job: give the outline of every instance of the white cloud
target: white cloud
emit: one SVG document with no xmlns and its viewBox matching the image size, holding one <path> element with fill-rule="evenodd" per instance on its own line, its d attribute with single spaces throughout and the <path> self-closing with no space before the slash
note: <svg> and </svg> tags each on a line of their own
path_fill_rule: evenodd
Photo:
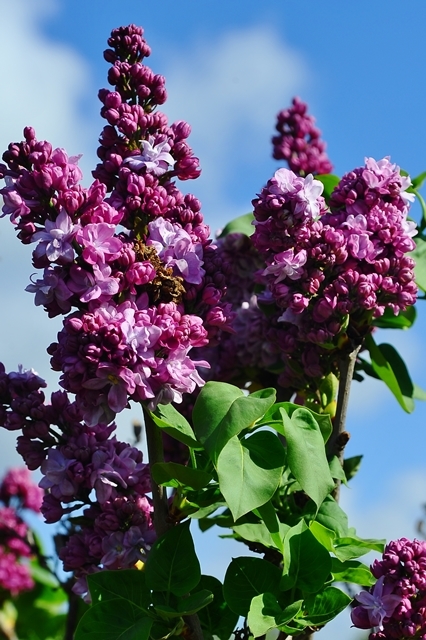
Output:
<svg viewBox="0 0 426 640">
<path fill-rule="evenodd" d="M 171 120 L 183 119 L 191 123 L 192 133 L 189 141 L 200 158 L 203 171 L 195 189 L 201 196 L 205 212 L 220 212 L 220 223 L 226 221 L 235 211 L 232 199 L 234 181 L 244 182 L 246 170 L 254 170 L 260 159 L 269 158 L 271 153 L 270 139 L 277 112 L 288 104 L 293 96 L 305 86 L 309 77 L 308 69 L 301 55 L 289 47 L 271 26 L 260 26 L 227 32 L 213 41 L 195 43 L 192 48 L 167 59 L 166 70 L 168 97 L 165 109 Z M 249 192 L 253 198 L 256 189 L 260 188 L 266 176 L 262 176 L 258 185 L 249 185 Z"/>
<path fill-rule="evenodd" d="M 16 0 L 12 3 L 3 3 L 0 27 L 0 50 L 2 57 L 2 99 L 0 103 L 0 155 L 11 141 L 21 140 L 23 127 L 33 125 L 39 138 L 51 141 L 54 147 L 65 147 L 70 154 L 84 153 L 87 158 L 80 163 L 86 173 L 92 168 L 88 164 L 90 152 L 95 151 L 97 129 L 94 129 L 81 107 L 86 96 L 96 103 L 96 90 L 91 84 L 89 67 L 79 54 L 62 43 L 48 39 L 42 32 L 42 22 L 60 8 L 57 0 Z M 0 288 L 3 300 L 0 318 L 0 361 L 4 362 L 8 370 L 15 370 L 19 362 L 27 368 L 34 367 L 47 380 L 52 391 L 57 385 L 57 375 L 50 370 L 46 347 L 54 340 L 61 321 L 49 321 L 42 309 L 35 309 L 32 295 L 24 292 L 31 270 L 31 248 L 22 246 L 15 236 L 12 226 L 7 218 L 0 221 Z M 20 462 L 20 457 L 13 451 L 16 435 L 0 431 L 0 475 L 3 468 Z"/>
<path fill-rule="evenodd" d="M 49 140 L 56 147 L 65 147 L 71 156 L 80 153 L 88 154 L 88 140 L 93 148 L 96 144 L 96 129 L 91 128 L 82 107 L 85 97 L 89 95 L 94 103 L 96 99 L 96 90 L 91 85 L 89 68 L 81 56 L 67 45 L 47 38 L 42 31 L 43 21 L 59 9 L 57 0 L 16 0 L 12 3 L 2 3 L 0 29 L 0 49 L 2 57 L 2 99 L 0 103 L 0 149 L 5 149 L 10 141 L 22 140 L 22 129 L 27 125 L 34 126 L 39 139 Z"/>
</svg>

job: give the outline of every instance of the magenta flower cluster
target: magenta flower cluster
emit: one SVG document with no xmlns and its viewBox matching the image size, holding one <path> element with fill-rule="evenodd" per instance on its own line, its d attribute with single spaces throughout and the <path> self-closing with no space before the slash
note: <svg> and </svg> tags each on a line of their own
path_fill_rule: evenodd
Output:
<svg viewBox="0 0 426 640">
<path fill-rule="evenodd" d="M 285 160 L 292 171 L 299 175 L 304 176 L 311 174 L 327 174 L 331 172 L 333 167 L 325 152 L 326 144 L 321 139 L 321 132 L 315 125 L 315 118 L 307 113 L 308 106 L 296 96 L 292 102 L 292 106 L 280 112 L 277 117 L 276 129 L 279 133 L 272 138 L 273 148 L 273 157 L 278 160 Z"/>
<path fill-rule="evenodd" d="M 377 579 L 376 585 L 368 591 L 363 591 L 354 597 L 359 604 L 351 612 L 352 623 L 357 627 L 364 629 L 373 629 L 368 640 L 409 639 L 426 640 L 426 542 L 417 540 L 411 541 L 405 538 L 394 541 L 390 542 L 386 547 L 381 560 L 375 560 L 371 568 L 373 574 Z"/>
<path fill-rule="evenodd" d="M 13 468 L 7 472 L 0 485 L 0 590 L 14 597 L 21 592 L 32 588 L 35 585 L 30 572 L 29 561 L 34 555 L 29 536 L 29 528 L 21 516 L 22 509 L 28 509 L 39 514 L 42 500 L 43 491 L 32 482 L 29 471 L 25 468 Z"/>
<path fill-rule="evenodd" d="M 192 358 L 191 349 L 216 342 L 222 331 L 231 331 L 231 306 L 223 302 L 225 279 L 215 259 L 216 246 L 208 239 L 209 229 L 203 222 L 199 201 L 192 195 L 183 195 L 176 186 L 175 177 L 184 180 L 199 176 L 198 160 L 187 143 L 190 128 L 184 121 L 168 126 L 167 117 L 155 108 L 166 100 L 164 77 L 154 74 L 142 61 L 150 52 L 139 27 L 132 25 L 113 30 L 105 57 L 112 64 L 108 76 L 115 90 L 102 90 L 99 95 L 103 105 L 101 113 L 108 123 L 102 133 L 98 152 L 101 162 L 94 171 L 95 181 L 87 190 L 80 185 L 81 175 L 77 158 L 36 139 L 33 129 L 25 128 L 23 142 L 9 145 L 0 172 L 7 185 L 0 191 L 4 200 L 3 215 L 8 215 L 23 243 L 34 244 L 33 267 L 44 270 L 26 289 L 35 295 L 35 304 L 44 307 L 50 316 L 65 315 L 63 329 L 50 349 L 54 369 L 62 372 L 61 385 L 76 396 L 88 424 L 108 422 L 127 405 L 129 399 L 149 403 L 152 408 L 158 403 L 181 402 L 183 393 L 190 393 L 203 383 L 195 367 L 209 365 Z"/>
<path fill-rule="evenodd" d="M 0 369 L 0 407 L 1 423 L 7 430 L 20 431 L 17 448 L 30 470 L 40 469 L 43 475 L 39 485 L 45 494 L 41 504 L 40 489 L 25 488 L 16 473 L 4 481 L 0 496 L 19 496 L 24 507 L 40 508 L 47 523 L 58 522 L 70 514 L 80 515 L 78 528 L 71 527 L 70 534 L 59 552 L 66 571 L 73 571 L 79 580 L 76 587 L 81 593 L 86 590 L 85 576 L 89 573 L 103 569 L 129 568 L 145 557 L 155 538 L 151 515 L 152 507 L 146 493 L 150 491 L 149 467 L 142 460 L 142 452 L 126 443 L 120 442 L 113 436 L 115 425 L 98 424 L 90 426 L 81 421 L 82 411 L 77 402 L 70 402 L 65 391 L 58 391 L 52 394 L 50 404 L 46 403 L 42 389 L 46 384 L 32 371 L 20 371 L 7 374 L 1 364 Z"/>
<path fill-rule="evenodd" d="M 414 248 L 415 224 L 406 218 L 413 195 L 407 192 L 411 180 L 401 175 L 399 168 L 387 158 L 378 162 L 368 157 L 364 166 L 345 175 L 331 194 L 329 210 L 322 195 L 323 185 L 311 175 L 304 178 L 287 169 L 279 169 L 254 201 L 255 231 L 251 240 L 267 266 L 257 273 L 257 282 L 265 288 L 258 298 L 264 305 L 273 305 L 282 312 L 277 320 L 287 329 L 287 337 L 282 345 L 287 365 L 280 379 L 282 386 L 296 386 L 297 363 L 301 363 L 305 377 L 319 377 L 328 373 L 325 363 L 346 341 L 353 349 L 371 329 L 371 321 L 389 308 L 396 314 L 415 303 L 417 290 L 413 274 L 414 261 L 405 254 Z"/>
</svg>

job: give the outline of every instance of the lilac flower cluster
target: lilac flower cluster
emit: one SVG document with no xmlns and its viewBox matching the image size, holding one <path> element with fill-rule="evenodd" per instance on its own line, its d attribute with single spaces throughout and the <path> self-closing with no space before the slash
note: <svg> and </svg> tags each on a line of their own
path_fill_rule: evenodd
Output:
<svg viewBox="0 0 426 640">
<path fill-rule="evenodd" d="M 59 552 L 66 571 L 73 571 L 79 580 L 75 589 L 85 592 L 86 587 L 85 578 L 87 574 L 103 569 L 129 568 L 145 557 L 155 537 L 151 515 L 152 508 L 146 493 L 150 491 L 149 466 L 143 463 L 141 451 L 125 443 L 117 441 L 112 434 L 116 425 L 97 424 L 89 427 L 81 421 L 82 411 L 77 402 L 70 402 L 66 393 L 60 390 L 52 394 L 50 404 L 46 403 L 42 389 L 46 384 L 32 371 L 21 371 L 7 374 L 0 364 L 0 404 L 1 424 L 8 430 L 21 430 L 17 448 L 30 469 L 41 469 L 43 476 L 39 486 L 46 491 L 40 509 L 48 523 L 54 523 L 75 512 L 80 514 L 78 526 L 70 529 L 64 545 Z M 0 493 L 3 498 L 3 489 L 11 496 L 22 495 L 24 506 L 35 505 L 35 497 L 28 488 L 24 490 L 19 476 L 15 474 L 6 480 Z"/>
<path fill-rule="evenodd" d="M 0 166 L 6 185 L 0 192 L 4 200 L 3 215 L 9 215 L 23 244 L 36 244 L 33 254 L 33 266 L 44 271 L 26 289 L 35 295 L 35 304 L 44 307 L 50 316 L 66 315 L 63 329 L 50 349 L 54 369 L 62 372 L 61 385 L 76 395 L 88 424 L 109 421 L 132 400 L 147 402 L 152 408 L 158 403 L 181 402 L 183 393 L 191 392 L 203 383 L 195 368 L 201 363 L 192 358 L 191 349 L 218 341 L 221 331 L 231 331 L 231 306 L 223 302 L 225 278 L 215 258 L 216 248 L 208 239 L 209 229 L 203 222 L 199 201 L 193 195 L 184 195 L 177 189 L 174 179 L 189 179 L 199 176 L 198 162 L 186 141 L 191 129 L 184 121 L 168 126 L 166 116 L 154 109 L 166 99 L 163 77 L 154 74 L 142 61 L 151 52 L 139 28 L 132 25 L 113 30 L 105 56 L 112 66 L 107 77 L 116 90 L 101 90 L 102 115 L 108 122 L 102 133 L 98 152 L 101 162 L 94 172 L 95 180 L 87 190 L 80 185 L 81 175 L 77 158 L 36 139 L 34 130 L 26 127 L 23 142 L 11 144 L 2 157 L 7 164 Z"/>
<path fill-rule="evenodd" d="M 258 299 L 265 304 L 273 304 L 282 312 L 278 319 L 288 331 L 283 348 L 286 366 L 280 379 L 282 386 L 296 386 L 301 362 L 304 376 L 313 378 L 328 374 L 336 351 L 343 347 L 354 348 L 371 329 L 371 321 L 390 307 L 395 314 L 415 303 L 417 289 L 414 280 L 414 261 L 405 254 L 414 248 L 415 224 L 406 219 L 412 195 L 406 191 L 410 184 L 410 178 L 401 176 L 399 168 L 386 158 L 378 162 L 368 157 L 365 165 L 345 175 L 332 193 L 329 211 L 322 196 L 323 186 L 309 174 L 305 179 L 286 169 L 279 169 L 254 201 L 255 231 L 252 237 L 253 243 L 267 266 L 257 273 L 257 282 L 265 288 Z"/>
<path fill-rule="evenodd" d="M 301 176 L 306 176 L 310 174 L 327 174 L 331 172 L 333 167 L 325 152 L 326 146 L 325 142 L 321 140 L 321 132 L 315 125 L 315 118 L 307 113 L 308 106 L 297 97 L 295 97 L 290 108 L 283 110 L 278 114 L 276 128 L 279 135 L 272 137 L 273 149 L 273 157 L 278 160 L 285 160 L 292 171 Z"/>
<path fill-rule="evenodd" d="M 29 471 L 25 468 L 15 468 L 8 471 L 0 485 L 0 537 L 0 590 L 14 596 L 23 591 L 31 589 L 34 585 L 30 572 L 28 561 L 34 554 L 30 541 L 28 527 L 20 515 L 21 509 L 29 509 L 39 514 L 43 494 L 42 490 L 32 483 Z"/>
<path fill-rule="evenodd" d="M 360 604 L 354 608 L 351 613 L 352 622 L 356 627 L 364 629 L 374 629 L 369 636 L 369 640 L 405 639 L 414 638 L 421 640 L 426 640 L 426 542 L 417 540 L 411 541 L 405 538 L 390 542 L 386 547 L 381 560 L 375 560 L 371 568 L 373 574 L 377 579 L 376 585 L 368 591 L 363 591 L 354 598 Z"/>
</svg>

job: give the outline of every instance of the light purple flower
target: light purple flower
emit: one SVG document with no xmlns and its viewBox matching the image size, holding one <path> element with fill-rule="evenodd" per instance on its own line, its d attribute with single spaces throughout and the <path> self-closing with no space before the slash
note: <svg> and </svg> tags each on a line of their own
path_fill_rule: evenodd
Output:
<svg viewBox="0 0 426 640">
<path fill-rule="evenodd" d="M 118 254 L 122 246 L 122 242 L 119 238 L 114 236 L 116 229 L 116 225 L 103 223 L 89 224 L 79 230 L 76 237 L 77 241 L 84 247 L 82 255 L 86 262 L 93 265 L 99 263 L 111 262 Z"/>
<path fill-rule="evenodd" d="M 45 227 L 45 231 L 40 231 L 33 234 L 30 242 L 39 242 L 34 252 L 35 258 L 40 258 L 45 255 L 50 262 L 72 262 L 74 259 L 74 250 L 71 243 L 80 227 L 78 224 L 73 224 L 71 219 L 63 208 L 55 220 L 56 221 L 46 220 Z"/>
<path fill-rule="evenodd" d="M 312 174 L 309 174 L 304 180 L 303 188 L 298 192 L 296 197 L 297 203 L 295 207 L 295 214 L 304 213 L 307 217 L 316 218 L 320 215 L 320 204 L 319 200 L 324 188 L 323 184 L 319 181 L 313 178 Z"/>
<path fill-rule="evenodd" d="M 127 164 L 131 169 L 138 171 L 146 166 L 147 171 L 157 176 L 161 176 L 169 170 L 169 167 L 173 168 L 175 163 L 174 159 L 169 152 L 170 150 L 170 145 L 165 141 L 155 145 L 154 143 L 154 139 L 151 135 L 148 140 L 143 140 L 142 143 L 141 154 L 129 156 L 123 161 L 123 164 Z"/>
<path fill-rule="evenodd" d="M 164 261 L 166 265 L 173 268 L 187 282 L 193 284 L 200 284 L 206 271 L 202 268 L 203 262 L 203 251 L 201 243 L 194 243 L 188 233 L 179 225 L 170 223 L 170 222 L 160 217 L 149 223 L 148 227 L 149 231 L 149 238 L 146 245 L 154 246 L 160 258 Z"/>
<path fill-rule="evenodd" d="M 287 277 L 293 280 L 299 279 L 303 273 L 303 265 L 305 265 L 307 260 L 307 252 L 303 249 L 296 253 L 295 253 L 294 248 L 292 248 L 275 255 L 274 262 L 263 271 L 262 275 L 272 275 L 276 276 L 275 283 L 278 283 Z"/>
</svg>

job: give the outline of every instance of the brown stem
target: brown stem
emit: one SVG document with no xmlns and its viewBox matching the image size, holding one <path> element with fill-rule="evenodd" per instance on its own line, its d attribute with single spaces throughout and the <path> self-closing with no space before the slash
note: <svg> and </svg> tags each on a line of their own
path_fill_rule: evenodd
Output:
<svg viewBox="0 0 426 640">
<path fill-rule="evenodd" d="M 345 430 L 346 421 L 351 385 L 357 357 L 359 351 L 361 347 L 357 346 L 353 351 L 339 361 L 339 370 L 340 374 L 339 381 L 339 386 L 336 410 L 336 414 L 333 423 L 333 430 L 327 445 L 328 453 L 331 458 L 335 454 L 338 458 L 340 463 L 343 464 L 344 449 L 349 438 L 349 434 Z M 337 480 L 333 496 L 338 502 L 340 493 L 340 481 Z"/>
<path fill-rule="evenodd" d="M 340 463 L 343 465 L 344 448 L 349 438 L 349 434 L 345 430 L 346 420 L 351 387 L 356 361 L 361 345 L 359 345 L 345 357 L 341 358 L 339 362 L 339 385 L 336 412 L 333 422 L 333 430 L 331 435 L 327 444 L 327 451 L 330 458 L 335 455 L 338 457 Z M 312 640 L 315 633 L 309 630 L 301 635 L 297 636 L 297 640 Z M 332 496 L 339 502 L 341 481 L 336 479 L 336 486 Z"/>
<path fill-rule="evenodd" d="M 166 489 L 156 483 L 151 472 L 151 485 L 154 509 L 153 516 L 153 522 L 156 533 L 159 538 L 163 534 L 170 528 L 170 524 L 168 514 L 168 506 Z M 155 424 L 150 416 L 148 411 L 144 410 L 145 427 L 150 468 L 156 463 L 164 462 L 164 458 L 162 438 L 160 430 Z"/>
<path fill-rule="evenodd" d="M 154 510 L 153 515 L 153 522 L 156 533 L 158 537 L 166 533 L 172 526 L 169 517 L 168 505 L 166 489 L 156 483 L 151 472 L 151 488 L 153 499 Z M 144 409 L 145 428 L 150 468 L 156 463 L 164 462 L 164 454 L 162 438 L 160 429 L 154 423 L 148 411 Z M 184 618 L 191 631 L 191 640 L 204 640 L 200 622 L 197 615 L 193 614 Z"/>
<path fill-rule="evenodd" d="M 67 593 L 68 597 L 68 602 L 69 606 L 66 619 L 66 624 L 65 631 L 64 640 L 73 640 L 75 632 L 79 619 L 79 612 L 80 600 L 79 596 L 72 591 L 72 586 L 75 580 L 71 579 L 64 587 Z"/>
</svg>

